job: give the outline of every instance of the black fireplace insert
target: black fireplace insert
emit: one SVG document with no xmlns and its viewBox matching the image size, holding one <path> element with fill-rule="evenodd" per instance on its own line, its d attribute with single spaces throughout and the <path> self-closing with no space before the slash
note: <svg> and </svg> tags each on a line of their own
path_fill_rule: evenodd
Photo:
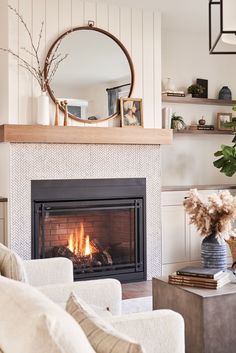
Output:
<svg viewBox="0 0 236 353">
<path fill-rule="evenodd" d="M 146 180 L 142 178 L 131 178 L 129 179 L 103 179 L 69 180 L 35 180 L 31 182 L 32 214 L 32 258 L 67 257 L 73 262 L 74 270 L 74 280 L 80 280 L 113 277 L 123 282 L 146 280 Z"/>
</svg>

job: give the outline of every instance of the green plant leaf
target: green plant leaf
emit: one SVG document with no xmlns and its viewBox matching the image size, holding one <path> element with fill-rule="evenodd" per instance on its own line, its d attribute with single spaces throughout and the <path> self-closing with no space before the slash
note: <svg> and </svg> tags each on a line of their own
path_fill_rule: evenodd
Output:
<svg viewBox="0 0 236 353">
<path fill-rule="evenodd" d="M 232 156 L 234 156 L 234 148 L 230 146 L 222 145 L 222 152 L 225 159 L 227 159 L 231 157 Z"/>
<path fill-rule="evenodd" d="M 221 172 L 223 172 L 226 176 L 230 177 L 233 176 L 236 171 L 235 165 L 234 167 L 232 164 L 228 164 L 228 163 L 222 167 Z"/>
<path fill-rule="evenodd" d="M 213 162 L 213 165 L 217 168 L 222 168 L 225 164 L 226 162 L 224 157 L 221 158 Z"/>
<path fill-rule="evenodd" d="M 214 153 L 214 156 L 219 157 L 217 156 L 222 156 L 223 155 L 222 151 L 218 151 Z"/>
</svg>

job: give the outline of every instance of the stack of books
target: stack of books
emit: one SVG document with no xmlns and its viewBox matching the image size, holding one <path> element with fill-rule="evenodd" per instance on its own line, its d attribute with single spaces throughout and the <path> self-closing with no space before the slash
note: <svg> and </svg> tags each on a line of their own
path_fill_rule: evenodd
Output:
<svg viewBox="0 0 236 353">
<path fill-rule="evenodd" d="M 226 271 L 221 270 L 217 269 L 212 269 L 192 267 L 185 267 L 169 275 L 169 283 L 171 284 L 178 285 L 195 287 L 213 289 L 217 289 L 221 287 L 230 282 L 230 274 Z"/>
<path fill-rule="evenodd" d="M 191 130 L 213 130 L 215 129 L 214 125 L 199 125 L 201 124 L 197 125 L 193 124 L 189 126 L 188 129 Z"/>
<path fill-rule="evenodd" d="M 165 90 L 167 91 L 163 91 L 162 94 L 162 95 L 167 96 L 181 97 L 185 97 L 185 92 L 183 91 L 177 91 Z"/>
</svg>

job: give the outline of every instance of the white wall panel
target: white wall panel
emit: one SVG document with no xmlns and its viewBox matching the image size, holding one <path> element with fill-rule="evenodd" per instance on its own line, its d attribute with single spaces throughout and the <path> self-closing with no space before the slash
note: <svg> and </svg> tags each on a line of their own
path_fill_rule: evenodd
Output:
<svg viewBox="0 0 236 353">
<path fill-rule="evenodd" d="M 47 28 L 46 15 L 46 0 L 42 0 L 39 2 L 36 0 L 32 0 L 32 30 L 34 43 L 38 43 L 39 38 L 43 22 L 43 29 L 39 47 L 38 54 L 40 62 L 44 62 L 47 51 L 50 44 L 46 46 L 46 32 Z M 32 104 L 32 117 L 31 122 L 36 124 L 37 110 L 37 98 L 41 93 L 41 91 L 38 82 L 35 80 L 33 80 L 32 85 L 33 92 L 33 96 L 31 100 Z M 37 66 L 36 60 L 34 60 L 34 65 Z M 43 67 L 43 65 L 40 66 Z"/>
<path fill-rule="evenodd" d="M 8 88 L 9 95 L 8 102 L 8 119 L 7 119 L 9 123 L 16 124 L 20 123 L 19 104 L 19 72 L 18 59 L 9 54 L 9 59 L 8 83 L 9 87 Z M 16 53 L 18 54 L 19 46 L 19 28 L 17 19 L 14 13 L 9 9 L 8 12 L 8 47 Z M 12 0 L 8 2 L 12 7 L 18 9 L 19 5 L 19 0 Z"/>
<path fill-rule="evenodd" d="M 151 10 L 144 10 L 136 8 L 120 7 L 109 3 L 75 0 L 11 0 L 15 7 L 20 9 L 24 18 L 27 23 L 31 27 L 34 38 L 36 38 L 42 21 L 45 21 L 45 30 L 43 36 L 44 56 L 57 36 L 72 27 L 86 25 L 89 20 L 95 20 L 95 25 L 109 31 L 123 42 L 134 61 L 136 81 L 133 96 L 143 98 L 145 127 L 158 127 L 160 119 L 160 78 L 161 74 L 160 59 L 160 22 L 159 14 Z M 30 75 L 18 68 L 17 61 L 11 58 L 9 66 L 9 79 L 10 83 L 9 92 L 9 113 L 8 122 L 33 124 L 36 114 L 35 98 L 39 93 L 39 88 Z M 10 13 L 9 20 L 9 44 L 14 50 L 18 51 L 19 46 L 29 45 L 22 28 L 18 36 L 18 21 Z M 51 103 L 51 121 L 54 122 L 55 107 Z M 119 125 L 119 120 L 114 119 L 112 125 Z M 97 125 L 100 126 L 108 126 L 107 122 Z M 70 121 L 70 124 L 77 125 L 76 122 Z M 63 117 L 60 118 L 62 123 Z"/>
<path fill-rule="evenodd" d="M 143 109 L 144 119 L 144 127 L 150 128 L 155 126 L 154 107 L 154 75 L 153 77 L 154 71 L 154 50 L 153 46 L 154 38 L 153 29 L 154 23 L 153 12 L 150 10 L 144 10 L 143 13 L 143 95 L 144 105 Z"/>
<path fill-rule="evenodd" d="M 143 34 L 142 36 L 143 29 L 142 10 L 140 9 L 132 9 L 132 58 L 135 69 L 135 84 L 133 92 L 133 97 L 143 97 Z"/>
<path fill-rule="evenodd" d="M 19 69 L 19 104 L 20 122 L 23 124 L 30 124 L 32 117 L 32 83 L 33 79 L 31 74 L 23 68 L 21 66 Z M 19 26 L 19 53 L 21 57 L 29 63 L 33 64 L 33 56 L 26 52 L 27 51 L 32 52 L 32 48 L 29 36 L 22 23 L 20 21 Z M 23 14 L 24 20 L 32 34 L 32 0 L 19 0 L 19 13 Z"/>
</svg>

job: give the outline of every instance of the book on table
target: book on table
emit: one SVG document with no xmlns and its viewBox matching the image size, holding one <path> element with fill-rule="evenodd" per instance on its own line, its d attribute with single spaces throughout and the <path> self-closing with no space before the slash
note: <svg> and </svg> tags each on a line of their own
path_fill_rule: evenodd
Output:
<svg viewBox="0 0 236 353">
<path fill-rule="evenodd" d="M 179 275 L 196 277 L 200 277 L 207 278 L 216 279 L 221 276 L 224 271 L 222 270 L 217 269 L 213 268 L 207 268 L 197 267 L 187 266 L 176 271 L 176 274 Z"/>
<path fill-rule="evenodd" d="M 230 282 L 230 276 L 228 272 L 223 272 L 222 270 L 222 272 L 217 278 L 217 279 L 213 278 L 196 276 L 190 276 L 180 275 L 175 272 L 170 275 L 169 276 L 169 283 L 172 284 L 178 285 L 195 287 L 213 289 L 217 289 L 221 287 Z"/>
</svg>

